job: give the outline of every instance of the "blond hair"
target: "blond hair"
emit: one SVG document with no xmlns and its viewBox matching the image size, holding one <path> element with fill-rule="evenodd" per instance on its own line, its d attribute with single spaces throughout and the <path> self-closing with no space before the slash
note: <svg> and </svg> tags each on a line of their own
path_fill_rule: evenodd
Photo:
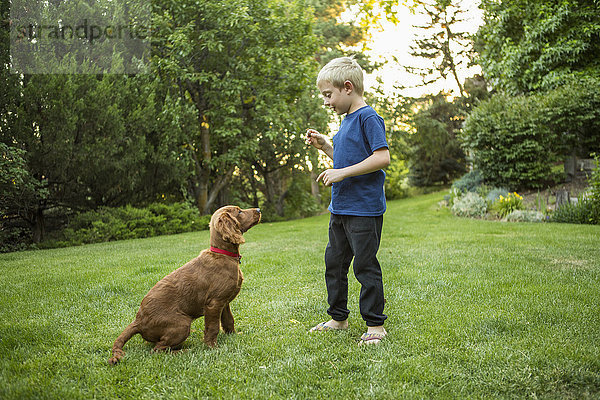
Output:
<svg viewBox="0 0 600 400">
<path fill-rule="evenodd" d="M 322 82 L 329 82 L 336 88 L 340 90 L 344 88 L 344 81 L 350 81 L 353 85 L 355 91 L 362 96 L 364 91 L 363 76 L 363 70 L 353 57 L 340 57 L 329 61 L 320 71 L 317 78 L 317 86 Z"/>
</svg>

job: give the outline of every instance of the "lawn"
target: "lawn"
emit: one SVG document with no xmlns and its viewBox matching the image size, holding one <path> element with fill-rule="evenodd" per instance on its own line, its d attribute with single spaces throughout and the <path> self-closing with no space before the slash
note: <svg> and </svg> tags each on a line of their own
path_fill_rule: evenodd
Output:
<svg viewBox="0 0 600 400">
<path fill-rule="evenodd" d="M 208 232 L 202 232 L 60 249 L 0 254 L 0 399 L 171 398 L 334 398 L 347 399 L 380 398 L 600 398 L 600 227 L 562 224 L 508 223 L 457 218 L 436 205 L 443 195 L 439 193 L 389 203 L 379 257 L 384 275 L 388 337 L 378 347 L 357 347 L 357 340 L 366 329 L 358 311 L 359 284 L 351 276 L 349 331 L 308 334 L 307 329 L 327 318 L 323 255 L 327 239 L 328 215 L 288 222 L 260 224 L 245 234 L 247 243 L 242 246 L 244 287 L 232 304 L 238 335 L 219 335 L 218 349 L 208 349 L 202 342 L 203 319 L 196 320 L 183 352 L 175 354 L 151 354 L 151 345 L 136 336 L 125 345 L 125 359 L 114 368 L 107 365 L 113 341 L 133 318 L 143 296 L 161 278 L 190 259 L 208 245 Z"/>
</svg>

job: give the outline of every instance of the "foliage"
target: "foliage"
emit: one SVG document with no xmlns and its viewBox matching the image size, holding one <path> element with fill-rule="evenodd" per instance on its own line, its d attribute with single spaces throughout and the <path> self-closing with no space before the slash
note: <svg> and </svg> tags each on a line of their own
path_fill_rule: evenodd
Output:
<svg viewBox="0 0 600 400">
<path fill-rule="evenodd" d="M 513 95 L 556 88 L 575 77 L 588 76 L 596 79 L 600 78 L 600 42 L 598 38 L 600 31 L 600 22 L 597 17 L 600 12 L 600 3 L 594 0 L 563 1 L 547 0 L 513 0 L 507 1 L 483 0 L 480 7 L 484 12 L 484 23 L 477 32 L 476 49 L 480 55 L 479 62 L 486 76 L 495 88 Z"/>
<path fill-rule="evenodd" d="M 202 230 L 208 229 L 210 216 L 200 216 L 197 209 L 185 203 L 177 203 L 169 205 L 160 203 L 154 203 L 145 208 L 138 208 L 129 206 L 114 208 L 102 207 L 95 211 L 84 212 L 75 216 L 57 238 L 40 243 L 37 247 L 44 248 L 59 247 L 119 240 L 141 238 Z"/>
<path fill-rule="evenodd" d="M 505 197 L 501 195 L 499 196 L 498 200 L 493 203 L 492 208 L 502 219 L 511 213 L 517 210 L 524 210 L 523 197 L 516 192 L 512 192 Z"/>
<path fill-rule="evenodd" d="M 595 160 L 596 165 L 589 180 L 590 190 L 589 195 L 585 200 L 590 204 L 591 210 L 591 214 L 590 222 L 594 224 L 600 224 L 600 155 L 596 155 Z"/>
<path fill-rule="evenodd" d="M 596 165 L 589 180 L 590 187 L 588 192 L 580 196 L 577 202 L 564 204 L 554 211 L 551 217 L 551 221 L 555 222 L 581 224 L 591 224 L 600 225 L 600 159 L 596 155 Z"/>
<path fill-rule="evenodd" d="M 159 83 L 146 74 L 133 77 L 115 75 L 92 76 L 87 75 L 25 75 L 20 82 L 13 82 L 18 94 L 4 105 L 12 119 L 0 119 L 0 142 L 25 151 L 20 156 L 25 162 L 24 170 L 28 171 L 29 196 L 11 199 L 6 210 L 7 215 L 23 218 L 32 228 L 35 243 L 43 239 L 45 226 L 44 215 L 47 210 L 61 208 L 67 214 L 69 208 L 84 210 L 104 206 L 120 206 L 130 203 L 136 204 L 155 200 L 163 194 L 177 194 L 186 177 L 187 159 L 181 156 L 178 146 L 178 124 L 185 124 L 185 113 L 175 114 L 156 112 L 162 108 Z M 173 106 L 170 111 L 181 111 Z"/>
<path fill-rule="evenodd" d="M 391 158 L 391 162 L 386 170 L 385 193 L 387 199 L 399 199 L 408 196 L 408 177 L 409 171 L 407 158 L 409 153 L 409 147 L 407 143 L 410 110 L 412 103 L 409 99 L 395 94 L 389 95 L 384 92 L 383 87 L 383 83 L 380 79 L 378 84 L 375 88 L 373 92 L 366 94 L 366 100 L 378 113 L 384 119 L 386 126 L 386 138 L 389 148 Z"/>
<path fill-rule="evenodd" d="M 35 243 L 43 240 L 49 211 L 66 217 L 72 210 L 83 211 L 99 207 L 142 206 L 164 198 L 174 201 L 191 198 L 205 214 L 232 200 L 228 187 L 234 175 L 243 175 L 252 191 L 246 197 L 260 198 L 261 202 L 274 204 L 279 216 L 306 197 L 292 198 L 298 192 L 290 189 L 300 177 L 294 171 L 302 168 L 308 153 L 301 136 L 307 126 L 327 127 L 327 115 L 313 95 L 312 82 L 318 66 L 314 59 L 316 48 L 312 10 L 303 3 L 268 0 L 257 2 L 240 0 L 235 2 L 179 1 L 153 3 L 153 47 L 152 74 L 130 75 L 11 75 L 8 39 L 0 47 L 0 142 L 20 152 L 24 182 L 9 187 L 16 195 L 3 197 L 3 210 L 10 218 L 24 220 L 30 226 Z M 9 21 L 7 4 L 2 3 L 0 20 Z M 9 38 L 5 25 L 0 31 L 2 38 Z M 40 7 L 53 7 L 51 3 L 40 3 Z M 253 164 L 264 166 L 260 172 Z"/>
<path fill-rule="evenodd" d="M 429 98 L 421 99 L 423 108 L 417 112 L 412 121 L 416 131 L 410 135 L 407 141 L 410 146 L 410 181 L 413 185 L 421 187 L 430 186 L 441 183 L 447 184 L 465 172 L 466 166 L 465 155 L 457 139 L 457 135 L 461 127 L 462 121 L 460 109 L 453 103 L 448 102 L 443 94 Z"/>
<path fill-rule="evenodd" d="M 277 208 L 286 188 L 282 181 L 288 173 L 281 168 L 289 169 L 306 155 L 306 147 L 298 133 L 304 131 L 306 121 L 297 113 L 298 103 L 309 90 L 318 65 L 314 61 L 316 42 L 312 29 L 313 17 L 301 1 L 287 2 L 276 0 L 215 2 L 208 0 L 175 0 L 155 3 L 154 23 L 156 27 L 154 60 L 157 73 L 174 85 L 172 93 L 193 105 L 198 122 L 198 129 L 186 131 L 185 147 L 194 163 L 193 173 L 189 178 L 189 188 L 201 212 L 209 213 L 218 207 L 217 200 L 238 170 L 253 179 L 256 172 L 263 181 L 261 189 L 267 202 Z"/>
<path fill-rule="evenodd" d="M 548 126 L 553 138 L 553 145 L 551 151 L 561 156 L 570 155 L 575 155 L 581 158 L 589 158 L 591 154 L 600 152 L 600 77 L 594 79 L 590 78 L 572 79 L 567 80 L 564 85 L 546 92 L 527 97 L 527 101 L 532 105 L 533 119 L 539 121 L 539 125 Z"/>
<path fill-rule="evenodd" d="M 536 101 L 526 97 L 511 97 L 498 94 L 481 103 L 467 118 L 461 137 L 464 145 L 472 155 L 475 168 L 481 171 L 484 179 L 489 185 L 522 188 L 541 188 L 550 180 L 551 162 L 557 159 L 557 154 L 551 150 L 555 144 L 553 133 L 536 116 Z"/>
<path fill-rule="evenodd" d="M 575 154 L 581 157 L 589 157 L 589 153 L 600 151 L 600 80 L 587 79 L 574 81 L 569 85 L 543 93 L 521 96 L 510 96 L 499 94 L 479 104 L 466 120 L 461 137 L 463 144 L 472 156 L 474 165 L 483 172 L 485 181 L 491 185 L 524 188 L 541 188 L 551 183 L 558 178 L 551 173 L 552 162 L 562 160 L 568 155 Z"/>
<path fill-rule="evenodd" d="M 455 189 L 462 193 L 472 192 L 476 192 L 479 187 L 483 184 L 483 177 L 482 173 L 478 170 L 472 170 L 453 182 L 452 189 Z"/>
<path fill-rule="evenodd" d="M 12 212 L 21 213 L 28 213 L 29 205 L 47 197 L 49 191 L 40 189 L 40 182 L 32 177 L 31 173 L 27 168 L 27 164 L 25 159 L 26 151 L 13 147 L 0 142 L 0 191 L 2 195 L 0 198 L 0 219 L 8 218 Z"/>
<path fill-rule="evenodd" d="M 486 200 L 492 203 L 496 202 L 501 196 L 506 197 L 509 195 L 509 191 L 507 189 L 503 188 L 491 188 L 486 195 Z"/>
<path fill-rule="evenodd" d="M 468 217 L 473 218 L 477 217 L 481 218 L 486 214 L 487 210 L 487 203 L 482 197 L 477 194 L 473 192 L 469 192 L 464 195 L 459 197 L 454 198 L 453 203 L 451 210 L 454 215 L 461 217 Z"/>
<path fill-rule="evenodd" d="M 508 222 L 543 222 L 546 220 L 546 216 L 542 212 L 529 210 L 514 210 L 505 217 Z"/>
<path fill-rule="evenodd" d="M 386 168 L 385 193 L 386 199 L 391 200 L 404 198 L 408 196 L 408 174 L 409 172 L 405 161 L 400 159 L 397 155 L 393 154 L 391 157 L 391 164 Z"/>
<path fill-rule="evenodd" d="M 594 224 L 593 220 L 594 216 L 594 205 L 590 202 L 580 197 L 576 203 L 567 203 L 562 205 L 553 212 L 550 218 L 550 222 L 576 224 Z"/>
</svg>

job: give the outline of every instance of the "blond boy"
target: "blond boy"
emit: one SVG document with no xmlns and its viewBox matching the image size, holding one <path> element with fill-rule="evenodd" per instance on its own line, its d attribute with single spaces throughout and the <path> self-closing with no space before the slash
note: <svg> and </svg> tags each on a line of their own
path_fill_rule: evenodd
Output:
<svg viewBox="0 0 600 400">
<path fill-rule="evenodd" d="M 330 206 L 329 242 L 325 252 L 326 271 L 325 276 L 331 320 L 321 323 L 312 328 L 310 332 L 348 329 L 348 281 L 347 276 L 352 259 L 354 273 L 361 286 L 359 302 L 361 315 L 367 326 L 367 333 L 362 335 L 359 344 L 378 344 L 387 334 L 383 326 L 387 316 L 383 314 L 384 304 L 382 273 L 376 255 L 379 248 L 384 214 L 386 207 L 384 192 L 385 171 L 381 170 L 389 165 L 390 157 L 385 135 L 384 121 L 363 99 L 363 70 L 353 58 L 341 57 L 333 60 L 323 67 L 317 78 L 317 85 L 324 98 L 324 105 L 331 108 L 339 115 L 345 115 L 339 130 L 330 142 L 327 137 L 312 129 L 307 129 L 306 142 L 322 151 L 333 160 L 333 168 L 323 171 L 316 179 L 333 188 Z"/>
</svg>

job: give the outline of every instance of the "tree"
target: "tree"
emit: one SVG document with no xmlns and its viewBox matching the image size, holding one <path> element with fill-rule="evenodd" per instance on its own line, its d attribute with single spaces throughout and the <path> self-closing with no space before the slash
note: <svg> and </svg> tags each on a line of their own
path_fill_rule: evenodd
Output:
<svg viewBox="0 0 600 400">
<path fill-rule="evenodd" d="M 233 178 L 240 161 L 256 156 L 258 148 L 257 137 L 272 128 L 269 109 L 277 110 L 281 115 L 292 114 L 294 109 L 294 99 L 302 96 L 309 74 L 316 67 L 311 58 L 314 53 L 311 19 L 303 3 L 274 0 L 253 1 L 241 0 L 226 2 L 179 0 L 156 3 L 154 23 L 157 28 L 154 45 L 156 70 L 163 78 L 172 81 L 176 88 L 175 92 L 195 106 L 198 130 L 187 130 L 186 147 L 194 164 L 194 172 L 190 177 L 190 186 L 201 213 L 208 213 L 215 207 L 219 194 Z M 278 130 L 279 137 L 288 140 L 292 138 L 283 130 Z M 253 118 L 254 124 L 247 125 L 249 118 Z M 250 115 L 260 115 L 258 119 Z"/>
<path fill-rule="evenodd" d="M 419 73 L 423 80 L 423 85 L 427 85 L 446 78 L 448 74 L 451 74 L 459 90 L 460 96 L 464 96 L 464 90 L 463 85 L 458 76 L 458 69 L 467 63 L 471 52 L 471 35 L 465 32 L 455 31 L 456 25 L 464 21 L 461 17 L 464 12 L 460 7 L 460 3 L 455 3 L 451 0 L 415 0 L 415 4 L 428 19 L 425 25 L 415 27 L 422 30 L 423 34 L 415 40 L 415 44 L 410 47 L 410 55 L 430 60 L 433 65 L 426 67 L 404 67 L 410 72 Z"/>
<path fill-rule="evenodd" d="M 562 1 L 548 0 L 531 1 L 527 0 L 483 0 L 480 7 L 484 10 L 484 23 L 480 28 L 476 36 L 476 49 L 479 54 L 479 62 L 487 79 L 495 89 L 503 91 L 511 95 L 548 90 L 562 85 L 572 80 L 587 76 L 596 79 L 600 79 L 600 11 L 600 2 L 593 0 L 566 0 Z"/>
<path fill-rule="evenodd" d="M 421 108 L 412 119 L 415 131 L 409 137 L 408 142 L 411 147 L 410 154 L 410 172 L 409 179 L 414 186 L 429 186 L 439 184 L 447 184 L 464 173 L 466 169 L 466 158 L 457 137 L 462 125 L 464 118 L 462 111 L 455 103 L 448 102 L 444 93 L 424 99 L 419 99 Z"/>
<path fill-rule="evenodd" d="M 181 185 L 182 163 L 175 160 L 180 157 L 175 136 L 178 131 L 170 129 L 169 115 L 156 119 L 156 87 L 149 75 L 130 77 L 119 75 L 25 75 L 14 83 L 14 94 L 4 106 L 7 117 L 0 120 L 0 142 L 19 151 L 19 157 L 25 161 L 23 168 L 32 181 L 29 187 L 36 195 L 20 199 L 15 197 L 5 209 L 6 216 L 23 218 L 31 225 L 34 241 L 43 240 L 45 228 L 45 212 L 51 209 L 58 215 L 64 215 L 76 210 L 87 210 L 102 206 L 120 206 L 130 204 L 142 204 L 158 197 L 160 193 L 177 193 Z M 170 165 L 169 169 L 162 169 L 163 165 Z M 185 117 L 181 113 L 176 117 Z"/>
</svg>

